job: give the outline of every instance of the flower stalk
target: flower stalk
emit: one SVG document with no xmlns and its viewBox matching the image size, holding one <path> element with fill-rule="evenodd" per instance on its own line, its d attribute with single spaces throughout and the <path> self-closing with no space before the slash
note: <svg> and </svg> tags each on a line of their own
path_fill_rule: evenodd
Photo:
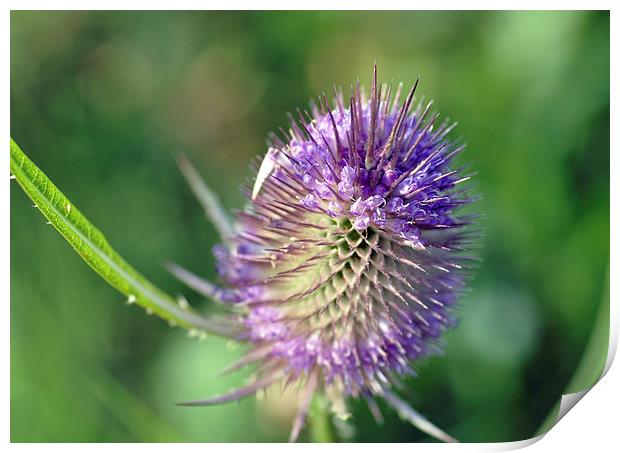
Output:
<svg viewBox="0 0 620 453">
<path fill-rule="evenodd" d="M 310 437 L 313 443 L 328 443 L 336 441 L 334 434 L 334 427 L 331 420 L 332 416 L 330 412 L 328 403 L 321 395 L 316 395 L 312 402 L 309 418 Z"/>
</svg>

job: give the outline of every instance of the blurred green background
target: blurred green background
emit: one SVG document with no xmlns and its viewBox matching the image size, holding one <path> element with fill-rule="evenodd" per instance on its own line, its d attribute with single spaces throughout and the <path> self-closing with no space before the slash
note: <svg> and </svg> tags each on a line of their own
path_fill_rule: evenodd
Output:
<svg viewBox="0 0 620 453">
<path fill-rule="evenodd" d="M 591 337 L 597 313 L 608 317 L 609 191 L 609 13 L 580 12 L 240 12 L 12 12 L 11 17 L 11 133 L 15 140 L 130 262 L 173 295 L 181 293 L 205 311 L 210 305 L 173 279 L 161 265 L 170 259 L 215 279 L 211 248 L 218 239 L 184 182 L 173 160 L 176 153 L 185 152 L 230 209 L 243 204 L 239 186 L 250 175 L 249 162 L 264 150 L 266 133 L 286 124 L 286 113 L 336 84 L 348 88 L 358 77 L 367 85 L 375 60 L 383 80 L 410 83 L 421 74 L 420 93 L 433 97 L 443 116 L 459 120 L 457 131 L 469 144 L 464 157 L 477 172 L 486 237 L 480 251 L 483 261 L 460 308 L 461 325 L 445 338 L 445 357 L 427 360 L 404 392 L 408 400 L 435 423 L 462 441 L 510 441 L 533 436 L 573 377 Z M 285 441 L 294 409 L 293 397 L 270 396 L 211 408 L 180 408 L 173 403 L 216 394 L 243 382 L 247 372 L 218 378 L 217 373 L 244 350 L 216 339 L 196 340 L 131 306 L 94 274 L 35 210 L 15 183 L 11 188 L 11 441 Z M 428 439 L 387 410 L 385 426 L 376 426 L 364 404 L 354 404 L 352 441 L 414 441 Z M 606 352 L 606 331 L 603 327 L 582 371 L 596 376 Z"/>
</svg>

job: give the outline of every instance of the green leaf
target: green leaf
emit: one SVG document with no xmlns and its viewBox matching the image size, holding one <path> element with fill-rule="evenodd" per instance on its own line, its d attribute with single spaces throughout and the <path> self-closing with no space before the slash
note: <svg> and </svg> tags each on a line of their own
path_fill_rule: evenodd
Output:
<svg viewBox="0 0 620 453">
<path fill-rule="evenodd" d="M 14 178 L 47 219 L 61 234 L 87 264 L 113 287 L 126 296 L 128 303 L 135 303 L 145 308 L 147 312 L 155 314 L 167 321 L 173 326 L 177 325 L 198 332 L 206 332 L 226 336 L 232 336 L 231 330 L 225 325 L 203 317 L 186 306 L 179 304 L 176 299 L 159 289 L 128 264 L 110 245 L 102 233 L 90 223 L 70 201 L 24 153 L 11 137 L 10 148 L 10 168 Z"/>
</svg>

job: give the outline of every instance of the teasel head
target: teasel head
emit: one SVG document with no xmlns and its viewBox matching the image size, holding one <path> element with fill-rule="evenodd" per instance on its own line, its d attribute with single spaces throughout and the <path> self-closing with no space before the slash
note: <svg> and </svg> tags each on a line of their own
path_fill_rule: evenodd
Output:
<svg viewBox="0 0 620 453">
<path fill-rule="evenodd" d="M 195 289 L 227 306 L 231 336 L 249 347 L 245 356 L 228 370 L 251 366 L 255 369 L 253 382 L 226 395 L 183 404 L 190 405 L 211 405 L 239 399 L 277 383 L 299 386 L 303 397 L 290 437 L 295 441 L 303 425 L 313 394 L 325 395 L 337 417 L 348 417 L 347 399 L 365 398 L 374 415 L 379 416 L 375 399 L 381 398 L 417 427 L 444 441 L 455 440 L 415 412 L 394 390 L 402 379 L 414 373 L 417 361 L 436 353 L 441 335 L 456 324 L 453 309 L 464 287 L 472 261 L 474 218 L 461 213 L 461 208 L 472 200 L 469 176 L 453 162 L 464 146 L 447 138 L 455 123 L 438 121 L 431 102 L 415 101 L 418 80 L 406 95 L 401 88 L 378 83 L 376 65 L 368 94 L 356 85 L 347 99 L 338 88 L 331 103 L 325 94 L 307 111 L 291 117 L 290 130 L 272 136 L 253 183 L 246 187 L 248 202 L 232 224 L 187 161 L 182 158 L 181 167 L 222 236 L 222 243 L 213 248 L 222 285 L 211 284 L 175 264 L 170 267 L 174 274 Z"/>
</svg>

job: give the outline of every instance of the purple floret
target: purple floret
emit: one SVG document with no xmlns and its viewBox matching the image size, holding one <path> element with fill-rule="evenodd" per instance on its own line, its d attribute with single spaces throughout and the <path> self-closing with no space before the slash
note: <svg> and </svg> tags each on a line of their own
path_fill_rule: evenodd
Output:
<svg viewBox="0 0 620 453">
<path fill-rule="evenodd" d="M 308 392 L 325 391 L 335 412 L 343 414 L 345 397 L 388 395 L 397 376 L 412 373 L 416 361 L 437 351 L 437 339 L 456 322 L 451 311 L 463 286 L 471 258 L 466 253 L 472 246 L 471 219 L 458 211 L 472 199 L 461 185 L 469 179 L 453 161 L 463 148 L 446 138 L 453 125 L 446 121 L 438 125 L 429 104 L 413 103 L 416 84 L 400 104 L 400 88 L 394 94 L 389 86 L 376 84 L 376 71 L 369 98 L 358 87 L 347 101 L 339 90 L 331 107 L 324 96 L 311 112 L 292 122 L 288 136 L 273 139 L 246 207 L 238 216 L 235 230 L 227 245 L 214 248 L 219 270 L 243 330 L 238 338 L 252 347 L 242 364 L 257 363 L 258 382 L 272 383 L 271 377 L 287 382 L 303 382 Z"/>
</svg>

